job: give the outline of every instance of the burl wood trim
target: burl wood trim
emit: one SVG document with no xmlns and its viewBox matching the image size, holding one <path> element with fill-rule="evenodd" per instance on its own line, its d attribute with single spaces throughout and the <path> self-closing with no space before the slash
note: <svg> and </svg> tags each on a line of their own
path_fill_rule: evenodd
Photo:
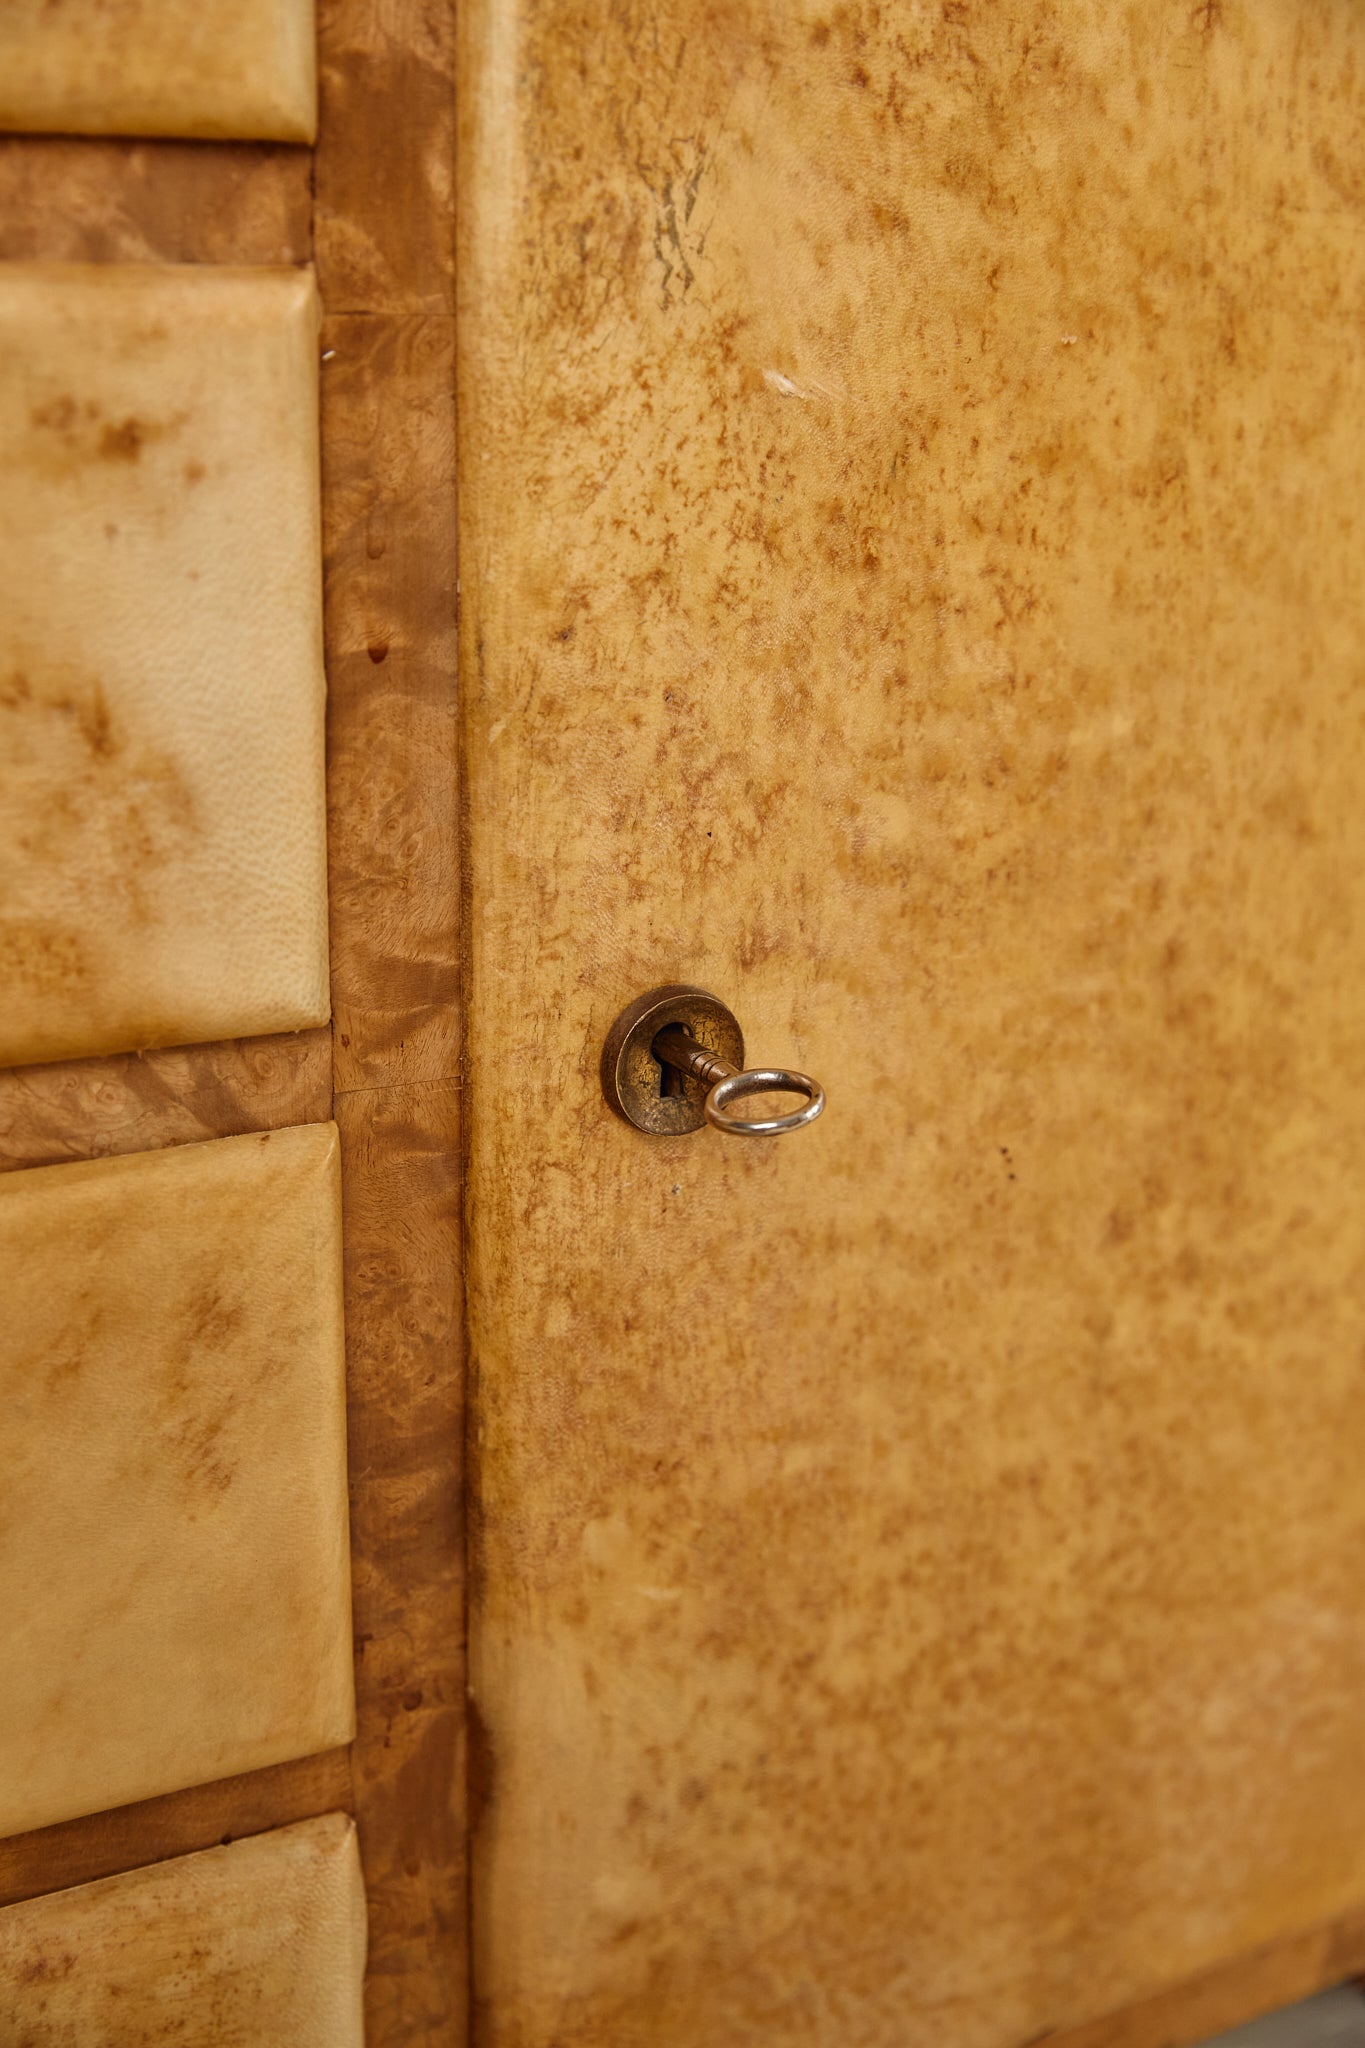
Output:
<svg viewBox="0 0 1365 2048">
<path fill-rule="evenodd" d="M 380 11 L 371 0 L 319 0 L 319 54 L 322 112 L 316 155 L 314 231 L 320 286 L 328 312 L 425 313 L 443 321 L 454 317 L 455 0 L 394 0 Z"/>
<path fill-rule="evenodd" d="M 140 1151 L 325 1120 L 331 1116 L 331 1032 L 325 1026 L 304 1032 L 61 1062 L 0 1071 L 0 1172 Z"/>
<path fill-rule="evenodd" d="M 72 1820 L 0 1841 L 0 1907 L 299 1820 L 351 1805 L 350 1749 L 341 1748 L 153 1798 L 102 1814 Z"/>
<path fill-rule="evenodd" d="M 312 241 L 311 152 L 292 145 L 138 141 L 36 136 L 0 137 L 0 260 L 200 263 L 290 265 L 309 261 Z"/>
<path fill-rule="evenodd" d="M 442 1079 L 457 1071 L 459 1056 L 456 786 L 452 752 L 454 724 L 453 330 L 450 320 L 424 315 L 363 314 L 327 317 L 323 335 L 324 517 L 330 718 L 328 744 L 332 815 L 329 835 L 335 1080 L 338 1090 Z"/>
<path fill-rule="evenodd" d="M 347 1092 L 335 1098 L 342 1145 L 357 1728 L 352 1757 L 354 1800 L 371 1908 L 366 2007 L 368 2048 L 462 2043 L 465 2011 L 463 1509 L 457 1464 L 462 1408 L 458 1275 L 459 1165 L 456 1086 L 442 1083 Z"/>
<path fill-rule="evenodd" d="M 315 255 L 325 314 L 322 388 L 335 1111 L 342 1138 L 358 1732 L 353 1754 L 354 1794 L 371 1916 L 365 2016 L 368 2048 L 463 2043 L 467 2012 L 464 1784 L 464 1664 L 459 1099 L 459 864 L 456 694 L 453 309 L 454 5 L 399 0 L 379 17 L 369 0 L 334 0 L 320 8 L 321 125 L 316 160 Z"/>
</svg>

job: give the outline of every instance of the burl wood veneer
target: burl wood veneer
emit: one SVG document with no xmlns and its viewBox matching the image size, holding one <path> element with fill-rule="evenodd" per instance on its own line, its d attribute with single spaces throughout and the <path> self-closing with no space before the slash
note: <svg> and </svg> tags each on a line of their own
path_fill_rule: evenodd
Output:
<svg viewBox="0 0 1365 2048">
<path fill-rule="evenodd" d="M 0 1065 L 277 1031 L 321 1023 L 328 1016 L 317 403 L 317 303 L 308 273 L 171 267 L 19 264 L 0 268 L 0 985 Z"/>
<path fill-rule="evenodd" d="M 5 0 L 0 10 L 0 127 L 21 131 L 311 141 L 315 133 L 317 90 L 313 0 Z"/>
<path fill-rule="evenodd" d="M 1365 1038 L 1365 620 L 1359 595 L 1365 535 L 1365 11 L 1353 0 L 899 4 L 689 0 L 603 7 L 479 0 L 467 12 L 460 403 L 473 908 L 469 1201 L 480 1511 L 471 1637 L 486 1803 L 476 1842 L 475 1972 L 486 2048 L 1015 2048 L 1285 1938 L 1365 1901 Z M 628 997 L 666 979 L 699 981 L 734 1005 L 755 1060 L 791 1061 L 828 1085 L 825 1119 L 789 1140 L 647 1140 L 607 1114 L 595 1072 L 605 1028 Z"/>
<path fill-rule="evenodd" d="M 344 1814 L 335 1813 L 40 1898 L 0 1912 L 0 2038 L 27 2048 L 242 2048 L 362 2048 L 361 1992 L 366 1940 L 365 1898 L 354 1823 Z"/>
<path fill-rule="evenodd" d="M 0 1574 L 5 1593 L 5 1656 L 0 1662 L 0 1834 L 20 1831 L 344 1744 L 353 1733 L 337 1132 L 326 1123 L 18 1173 L 0 1178 L 0 1262 L 7 1279 L 0 1362 L 5 1454 Z"/>
</svg>

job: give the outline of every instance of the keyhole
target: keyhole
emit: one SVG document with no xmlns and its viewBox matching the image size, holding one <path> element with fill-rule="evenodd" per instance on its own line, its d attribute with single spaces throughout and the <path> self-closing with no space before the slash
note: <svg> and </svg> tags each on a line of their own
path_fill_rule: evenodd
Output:
<svg viewBox="0 0 1365 2048">
<path fill-rule="evenodd" d="M 683 1076 L 680 1070 L 665 1061 L 659 1061 L 660 1077 L 660 1095 L 662 1099 L 676 1098 L 683 1094 Z"/>
</svg>

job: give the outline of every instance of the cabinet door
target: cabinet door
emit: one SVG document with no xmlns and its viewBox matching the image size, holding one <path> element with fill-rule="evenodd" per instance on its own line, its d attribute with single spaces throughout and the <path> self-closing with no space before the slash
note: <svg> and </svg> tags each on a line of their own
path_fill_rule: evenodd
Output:
<svg viewBox="0 0 1365 2048">
<path fill-rule="evenodd" d="M 1365 1224 L 1362 503 L 1365 15 L 1344 0 L 808 4 L 810 0 L 630 0 L 597 9 L 479 0 L 467 24 L 461 398 L 464 608 L 473 884 L 471 1259 L 481 1507 L 472 1642 L 488 1791 L 476 1848 L 476 1976 L 497 2048 L 1006 2048 L 1105 2014 L 1365 1901 Z M 687 981 L 731 1004 L 757 1063 L 792 1063 L 826 1084 L 824 1118 L 784 1138 L 642 1136 L 606 1110 L 597 1057 L 615 1013 L 652 984 Z"/>
</svg>

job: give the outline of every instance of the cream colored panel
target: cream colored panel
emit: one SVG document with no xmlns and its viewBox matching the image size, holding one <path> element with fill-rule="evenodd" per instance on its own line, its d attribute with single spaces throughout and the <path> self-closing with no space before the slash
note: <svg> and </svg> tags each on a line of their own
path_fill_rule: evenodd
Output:
<svg viewBox="0 0 1365 2048">
<path fill-rule="evenodd" d="M 355 1825 L 345 1814 L 333 1814 L 33 1900 L 0 1912 L 0 2041 L 28 2048 L 298 2048 L 361 2048 L 366 1912 Z"/>
<path fill-rule="evenodd" d="M 317 420 L 317 302 L 310 276 L 295 272 L 17 265 L 0 269 L 0 986 L 0 1064 L 298 1028 L 328 1016 Z"/>
<path fill-rule="evenodd" d="M 474 886 L 469 1199 L 481 1514 L 472 1655 L 492 1766 L 475 1913 L 488 2048 L 1014 2048 L 1365 1900 L 1365 168 L 1365 8 L 1356 0 L 619 0 L 594 18 L 550 0 L 469 0 L 463 193 L 462 546 Z M 607 1114 L 595 1078 L 602 1036 L 629 997 L 664 980 L 699 981 L 734 1005 L 754 1060 L 790 1062 L 828 1085 L 828 1113 L 789 1140 L 646 1139 Z"/>
<path fill-rule="evenodd" d="M 0 1574 L 5 1591 L 5 1655 L 0 1661 L 0 1832 L 12 1833 L 347 1742 L 353 1727 L 336 1128 L 319 1124 L 0 1178 L 0 1269 L 5 1273 L 5 1319 L 0 1335 L 0 1414 L 5 1419 Z"/>
<path fill-rule="evenodd" d="M 0 10 L 0 128 L 65 132 L 312 141 L 317 126 L 314 0 L 3 0 Z"/>
</svg>

